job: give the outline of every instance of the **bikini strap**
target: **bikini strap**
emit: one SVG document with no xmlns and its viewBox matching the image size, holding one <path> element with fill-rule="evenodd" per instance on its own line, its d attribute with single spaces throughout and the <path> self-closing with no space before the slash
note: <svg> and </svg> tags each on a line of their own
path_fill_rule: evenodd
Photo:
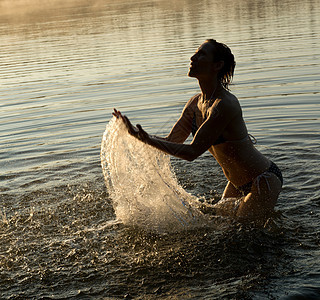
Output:
<svg viewBox="0 0 320 300">
<path fill-rule="evenodd" d="M 257 140 L 256 139 L 253 135 L 249 134 L 248 135 L 249 138 L 253 144 L 257 144 Z"/>
</svg>

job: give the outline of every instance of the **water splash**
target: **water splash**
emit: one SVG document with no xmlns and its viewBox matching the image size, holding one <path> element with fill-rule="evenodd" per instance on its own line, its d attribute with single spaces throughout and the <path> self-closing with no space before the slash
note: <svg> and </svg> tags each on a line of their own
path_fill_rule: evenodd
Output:
<svg viewBox="0 0 320 300">
<path fill-rule="evenodd" d="M 113 117 L 108 124 L 102 140 L 101 151 L 101 158 L 102 168 L 109 194 L 113 202 L 116 215 L 124 224 L 142 227 L 143 229 L 154 230 L 158 232 L 167 231 L 176 231 L 201 226 L 205 222 L 205 217 L 198 208 L 197 199 L 188 193 L 179 185 L 175 176 L 171 169 L 169 156 L 141 142 L 128 134 L 124 124 Z"/>
</svg>

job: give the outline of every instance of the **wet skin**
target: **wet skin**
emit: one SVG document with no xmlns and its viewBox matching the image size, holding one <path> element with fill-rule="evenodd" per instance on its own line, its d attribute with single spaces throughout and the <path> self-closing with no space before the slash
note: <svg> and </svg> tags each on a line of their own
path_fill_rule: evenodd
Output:
<svg viewBox="0 0 320 300">
<path fill-rule="evenodd" d="M 229 182 L 223 194 L 222 199 L 229 198 L 237 199 L 241 198 L 241 202 L 236 211 L 226 211 L 218 202 L 216 206 L 217 212 L 224 215 L 232 215 L 243 218 L 260 218 L 267 215 L 273 210 L 281 189 L 281 182 L 275 174 L 268 172 L 268 181 L 260 180 L 259 187 L 254 183 L 249 194 L 242 196 L 234 186 L 241 186 L 253 180 L 269 168 L 270 161 L 257 150 L 249 138 L 246 126 L 242 116 L 241 106 L 237 98 L 222 86 L 217 77 L 219 72 L 223 66 L 224 61 L 214 61 L 212 47 L 215 47 L 210 43 L 203 43 L 192 56 L 188 76 L 197 78 L 202 93 L 191 98 L 186 104 L 180 117 L 171 130 L 168 136 L 164 138 L 152 136 L 145 132 L 139 124 L 135 128 L 131 123 L 128 118 L 115 109 L 113 114 L 118 119 L 123 121 L 127 127 L 130 134 L 142 141 L 167 153 L 186 160 L 192 161 L 208 150 L 218 162 Z M 183 144 L 191 132 L 192 121 L 195 116 L 198 129 L 191 143 Z M 214 143 L 221 135 L 226 142 L 213 146 Z"/>
</svg>

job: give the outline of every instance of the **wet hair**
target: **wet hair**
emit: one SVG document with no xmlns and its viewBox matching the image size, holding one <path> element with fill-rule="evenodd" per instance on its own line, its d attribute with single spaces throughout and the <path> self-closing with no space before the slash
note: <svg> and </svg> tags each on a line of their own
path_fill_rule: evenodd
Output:
<svg viewBox="0 0 320 300">
<path fill-rule="evenodd" d="M 221 83 L 225 89 L 229 90 L 229 86 L 231 83 L 233 78 L 235 66 L 236 64 L 234 57 L 230 49 L 226 44 L 220 43 L 213 39 L 208 39 L 204 42 L 208 42 L 214 46 L 213 55 L 214 53 L 214 61 L 218 62 L 219 61 L 223 61 L 224 65 L 218 74 L 218 79 Z"/>
</svg>

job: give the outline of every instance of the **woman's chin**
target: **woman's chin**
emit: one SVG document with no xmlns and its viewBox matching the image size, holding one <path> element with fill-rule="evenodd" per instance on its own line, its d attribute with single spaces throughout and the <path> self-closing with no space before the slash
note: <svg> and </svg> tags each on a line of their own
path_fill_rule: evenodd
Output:
<svg viewBox="0 0 320 300">
<path fill-rule="evenodd" d="M 194 70 L 190 69 L 189 68 L 188 75 L 190 77 L 196 77 L 196 72 Z"/>
</svg>

